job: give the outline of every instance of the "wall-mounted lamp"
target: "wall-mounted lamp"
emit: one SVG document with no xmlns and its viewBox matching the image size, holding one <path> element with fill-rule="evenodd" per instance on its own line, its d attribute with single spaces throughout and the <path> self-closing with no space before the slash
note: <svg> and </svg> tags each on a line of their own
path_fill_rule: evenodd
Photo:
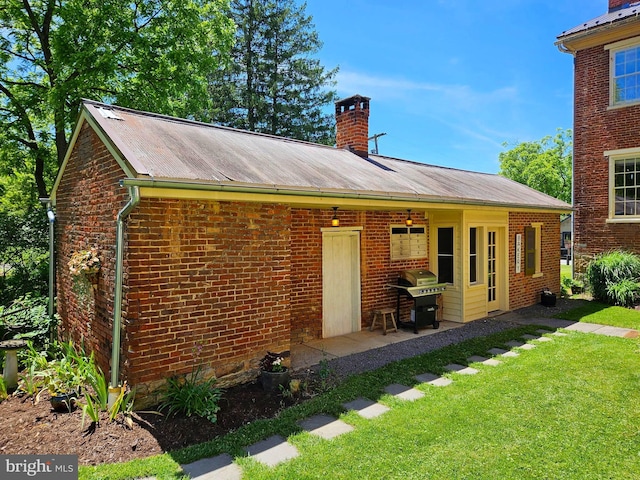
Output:
<svg viewBox="0 0 640 480">
<path fill-rule="evenodd" d="M 337 216 L 337 211 L 339 207 L 335 206 L 333 208 L 332 206 L 334 213 L 331 222 L 332 227 L 339 227 L 340 222 L 338 217 Z"/>
<path fill-rule="evenodd" d="M 410 227 L 411 226 L 413 225 L 413 221 L 411 217 L 411 209 L 409 209 L 407 210 L 408 214 L 407 218 L 405 221 L 406 226 Z"/>
</svg>

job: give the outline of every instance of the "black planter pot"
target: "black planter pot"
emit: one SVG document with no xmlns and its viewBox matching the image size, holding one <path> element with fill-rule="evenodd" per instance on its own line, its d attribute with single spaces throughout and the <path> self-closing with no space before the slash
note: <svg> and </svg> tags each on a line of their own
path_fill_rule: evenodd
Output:
<svg viewBox="0 0 640 480">
<path fill-rule="evenodd" d="M 263 389 L 268 392 L 280 391 L 280 385 L 283 385 L 285 389 L 288 387 L 290 380 L 290 374 L 288 370 L 280 372 L 274 372 L 262 371 L 260 377 L 260 381 Z"/>
<path fill-rule="evenodd" d="M 64 394 L 55 394 L 51 396 L 50 401 L 52 407 L 54 411 L 59 412 L 71 412 L 76 408 L 77 392 L 71 392 Z"/>
</svg>

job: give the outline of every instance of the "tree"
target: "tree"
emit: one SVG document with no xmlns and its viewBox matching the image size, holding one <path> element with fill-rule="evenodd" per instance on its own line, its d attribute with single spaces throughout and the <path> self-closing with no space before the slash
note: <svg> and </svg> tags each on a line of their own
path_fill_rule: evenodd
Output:
<svg viewBox="0 0 640 480">
<path fill-rule="evenodd" d="M 538 141 L 524 142 L 517 145 L 509 151 L 501 152 L 499 156 L 500 168 L 499 174 L 571 204 L 572 180 L 572 134 L 571 130 L 558 129 L 555 137 L 547 136 Z M 502 145 L 507 147 L 506 143 Z"/>
<path fill-rule="evenodd" d="M 227 11 L 227 0 L 4 0 L 0 8 L 0 119 L 2 126 L 0 137 L 0 175 L 12 175 L 30 171 L 37 196 L 46 198 L 51 180 L 64 158 L 83 97 L 128 107 L 184 116 L 208 103 L 206 75 L 215 70 L 230 48 L 233 37 L 233 25 Z M 3 182 L 5 189 L 10 182 Z"/>
<path fill-rule="evenodd" d="M 336 100 L 336 94 L 333 90 L 337 68 L 327 72 L 317 59 L 313 59 L 312 55 L 318 52 L 322 45 L 312 23 L 312 17 L 305 14 L 306 4 L 298 5 L 292 0 L 232 0 L 231 5 L 233 17 L 237 25 L 235 44 L 232 50 L 232 62 L 219 69 L 210 76 L 210 92 L 215 106 L 209 111 L 203 113 L 203 119 L 238 128 L 291 138 L 328 144 L 334 144 L 334 114 L 323 113 L 323 108 Z"/>
</svg>

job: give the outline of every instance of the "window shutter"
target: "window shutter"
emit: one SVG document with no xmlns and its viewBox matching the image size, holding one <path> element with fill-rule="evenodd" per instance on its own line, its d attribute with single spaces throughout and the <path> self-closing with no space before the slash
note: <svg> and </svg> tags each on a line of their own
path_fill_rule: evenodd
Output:
<svg viewBox="0 0 640 480">
<path fill-rule="evenodd" d="M 536 259 L 536 233 L 534 227 L 525 227 L 525 275 L 535 275 Z"/>
</svg>

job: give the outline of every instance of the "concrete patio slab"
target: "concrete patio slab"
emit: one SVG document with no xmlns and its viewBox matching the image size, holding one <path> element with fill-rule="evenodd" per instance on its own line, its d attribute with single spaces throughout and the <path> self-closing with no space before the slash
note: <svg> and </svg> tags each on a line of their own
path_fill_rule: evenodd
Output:
<svg viewBox="0 0 640 480">
<path fill-rule="evenodd" d="M 298 422 L 302 428 L 312 434 L 328 440 L 349 432 L 353 431 L 354 427 L 348 424 L 343 421 L 327 415 L 319 414 Z"/>
<path fill-rule="evenodd" d="M 466 366 L 458 364 L 449 364 L 444 367 L 444 368 L 449 371 L 464 375 L 473 375 L 479 373 L 479 370 Z"/>
<path fill-rule="evenodd" d="M 205 458 L 189 464 L 180 465 L 185 474 L 188 474 L 192 480 L 240 480 L 242 477 L 242 470 L 237 464 L 233 463 L 233 458 L 228 454 L 223 454 L 215 457 Z"/>
<path fill-rule="evenodd" d="M 566 330 L 583 332 L 584 333 L 591 333 L 603 327 L 601 325 L 593 324 L 589 323 L 577 322 L 566 327 Z"/>
<path fill-rule="evenodd" d="M 268 466 L 275 466 L 280 463 L 299 456 L 299 453 L 296 447 L 287 442 L 279 435 L 274 436 L 245 448 L 245 451 L 254 459 Z"/>
<path fill-rule="evenodd" d="M 344 404 L 342 406 L 348 410 L 352 410 L 354 411 L 364 418 L 374 418 L 383 414 L 390 410 L 390 408 L 382 404 L 363 398 L 359 398 L 355 400 Z"/>
<path fill-rule="evenodd" d="M 392 384 L 384 388 L 385 392 L 398 398 L 403 400 L 412 401 L 422 398 L 426 394 L 414 388 L 399 384 Z"/>
</svg>

